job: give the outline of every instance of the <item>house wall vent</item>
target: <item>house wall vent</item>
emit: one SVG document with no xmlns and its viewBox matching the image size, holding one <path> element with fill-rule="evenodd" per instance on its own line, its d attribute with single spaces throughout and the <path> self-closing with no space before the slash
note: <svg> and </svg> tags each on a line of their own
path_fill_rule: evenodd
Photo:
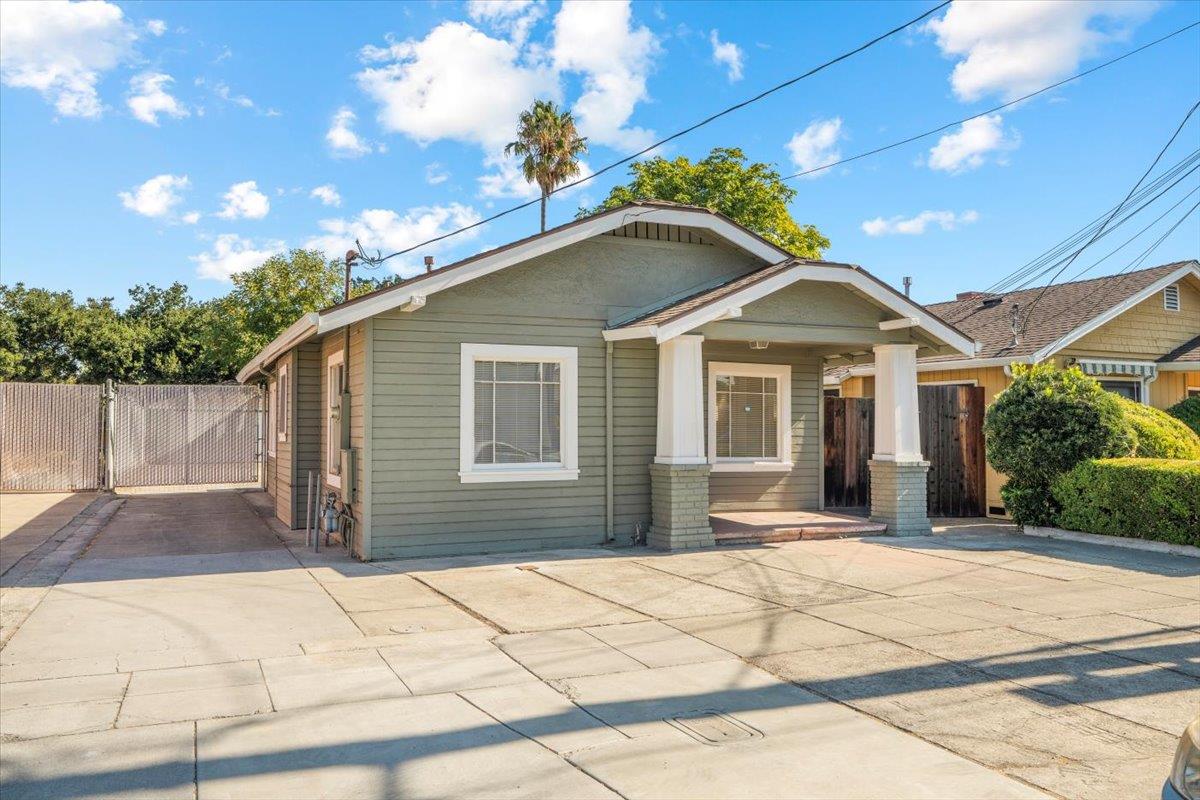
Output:
<svg viewBox="0 0 1200 800">
<path fill-rule="evenodd" d="M 1180 299 L 1179 286 L 1176 284 L 1165 287 L 1163 291 L 1163 299 L 1165 311 L 1180 311 Z"/>
</svg>

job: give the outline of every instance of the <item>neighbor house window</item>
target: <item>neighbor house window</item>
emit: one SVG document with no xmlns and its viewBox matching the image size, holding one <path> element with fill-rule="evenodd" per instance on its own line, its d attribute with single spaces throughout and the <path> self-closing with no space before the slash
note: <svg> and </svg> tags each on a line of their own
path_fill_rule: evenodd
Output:
<svg viewBox="0 0 1200 800">
<path fill-rule="evenodd" d="M 1190 398 L 1193 397 L 1200 397 L 1200 387 L 1188 386 L 1186 390 L 1186 397 Z"/>
<path fill-rule="evenodd" d="M 569 480 L 578 478 L 577 447 L 577 348 L 559 347 L 465 344 L 461 347 L 460 479 L 464 482 L 488 482 L 546 480 Z"/>
<path fill-rule="evenodd" d="M 1141 381 L 1131 380 L 1123 380 L 1101 379 L 1099 382 L 1102 388 L 1126 398 L 1137 402 L 1141 402 Z"/>
<path fill-rule="evenodd" d="M 290 421 L 291 407 L 290 377 L 288 365 L 284 364 L 280 369 L 277 382 L 276 421 L 276 437 L 279 442 L 287 441 Z"/>
<path fill-rule="evenodd" d="M 709 362 L 708 455 L 714 471 L 786 471 L 792 469 L 791 450 L 790 366 L 785 365 L 744 364 Z"/>
<path fill-rule="evenodd" d="M 276 452 L 276 448 L 275 444 L 276 440 L 275 431 L 277 411 L 277 382 L 273 380 L 268 382 L 267 393 L 267 416 L 264 437 L 266 441 L 267 455 L 274 456 Z"/>
<path fill-rule="evenodd" d="M 329 485 L 340 488 L 341 415 L 350 411 L 341 407 L 345 383 L 344 351 L 339 349 L 327 357 L 327 378 L 326 382 L 327 404 L 326 443 L 326 480 Z"/>
</svg>

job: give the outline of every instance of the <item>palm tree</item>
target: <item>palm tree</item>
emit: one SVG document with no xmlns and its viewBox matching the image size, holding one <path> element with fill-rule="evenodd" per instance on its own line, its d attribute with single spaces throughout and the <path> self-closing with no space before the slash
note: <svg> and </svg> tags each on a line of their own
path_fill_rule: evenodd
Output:
<svg viewBox="0 0 1200 800">
<path fill-rule="evenodd" d="M 572 114 L 568 111 L 560 111 L 551 101 L 535 100 L 531 108 L 519 114 L 517 139 L 505 147 L 505 154 L 523 157 L 522 168 L 525 179 L 530 183 L 536 183 L 541 191 L 541 232 L 546 230 L 546 204 L 548 196 L 559 186 L 580 173 L 578 156 L 587 152 L 586 137 L 579 136 Z"/>
</svg>

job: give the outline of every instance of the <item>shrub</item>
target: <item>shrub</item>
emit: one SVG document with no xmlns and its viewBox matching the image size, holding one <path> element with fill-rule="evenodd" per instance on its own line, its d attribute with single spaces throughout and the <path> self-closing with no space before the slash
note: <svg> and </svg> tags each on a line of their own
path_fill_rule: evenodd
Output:
<svg viewBox="0 0 1200 800">
<path fill-rule="evenodd" d="M 1061 508 L 1056 522 L 1063 528 L 1101 534 L 1127 536 L 1196 546 L 1200 546 L 1200 460 L 1189 461 L 1181 460 L 1122 458 L 1086 460 L 1058 478 L 1053 487 L 1054 499 Z"/>
<path fill-rule="evenodd" d="M 1001 491 L 1007 510 L 1019 524 L 1047 525 L 1055 523 L 1058 508 L 1052 489 L 1055 479 L 1085 459 L 1128 455 L 1131 449 L 1130 429 L 1124 422 L 1117 398 L 1077 368 L 1059 370 L 1049 363 L 1030 366 L 1014 365 L 1012 382 L 987 410 L 984 424 L 987 460 L 996 470 L 1008 476 L 1008 481 Z"/>
<path fill-rule="evenodd" d="M 1193 396 L 1184 400 L 1167 409 L 1167 413 L 1180 420 L 1200 436 L 1200 396 Z"/>
<path fill-rule="evenodd" d="M 1117 397 L 1125 420 L 1130 429 L 1133 447 L 1129 455 L 1142 458 L 1188 459 L 1200 459 L 1200 437 L 1180 421 L 1165 412 L 1122 397 Z"/>
</svg>

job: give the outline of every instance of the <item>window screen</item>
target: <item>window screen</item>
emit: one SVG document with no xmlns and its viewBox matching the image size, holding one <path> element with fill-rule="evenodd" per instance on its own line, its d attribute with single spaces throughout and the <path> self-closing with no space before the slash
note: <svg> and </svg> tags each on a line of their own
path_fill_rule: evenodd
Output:
<svg viewBox="0 0 1200 800">
<path fill-rule="evenodd" d="M 771 377 L 759 377 L 728 375 L 718 375 L 716 379 L 716 457 L 721 458 L 778 458 L 778 404 L 778 379 Z"/>
<path fill-rule="evenodd" d="M 1140 402 L 1141 398 L 1141 382 L 1118 380 L 1099 380 L 1101 387 L 1108 391 L 1118 394 L 1131 400 Z"/>
<path fill-rule="evenodd" d="M 561 379 L 559 363 L 477 360 L 475 364 L 474 440 L 475 444 L 474 464 L 506 464 L 559 463 L 561 459 Z"/>
</svg>

